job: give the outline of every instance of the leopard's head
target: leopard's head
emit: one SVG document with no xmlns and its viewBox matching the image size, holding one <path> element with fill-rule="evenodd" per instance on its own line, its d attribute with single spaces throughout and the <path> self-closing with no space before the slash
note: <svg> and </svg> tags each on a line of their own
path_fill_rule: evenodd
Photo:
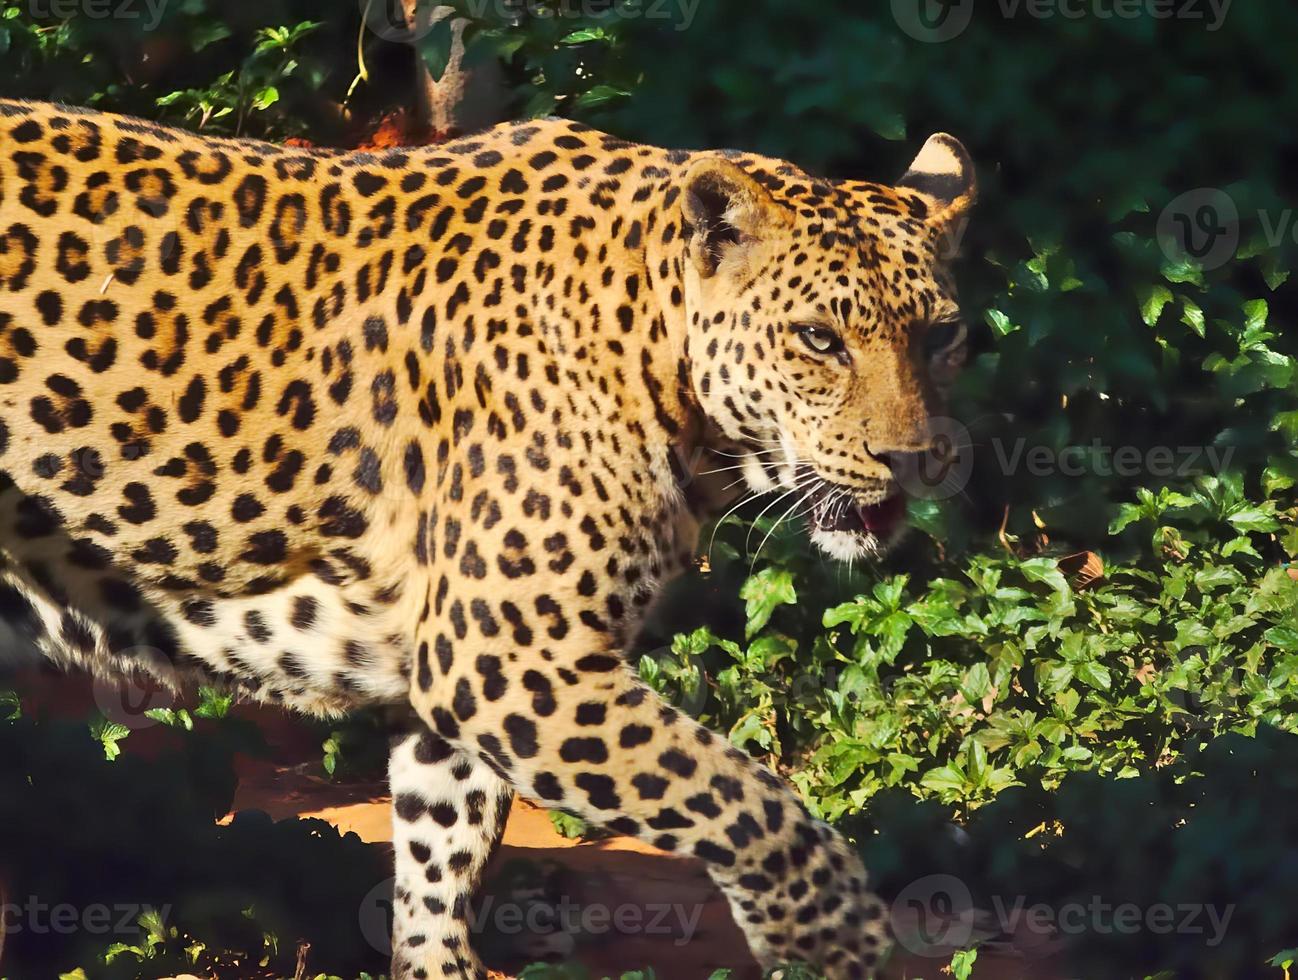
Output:
<svg viewBox="0 0 1298 980">
<path fill-rule="evenodd" d="M 943 395 L 963 363 L 965 335 L 948 266 L 975 193 L 974 169 L 965 149 L 949 135 L 932 136 L 896 186 L 811 179 L 790 167 L 708 153 L 693 161 L 680 194 L 685 236 L 685 293 L 689 363 L 693 390 L 704 412 L 726 440 L 746 453 L 743 473 L 753 490 L 771 494 L 773 514 L 805 514 L 818 547 L 840 560 L 879 555 L 897 539 L 904 525 L 906 473 L 935 448 L 933 419 L 941 413 Z"/>
</svg>

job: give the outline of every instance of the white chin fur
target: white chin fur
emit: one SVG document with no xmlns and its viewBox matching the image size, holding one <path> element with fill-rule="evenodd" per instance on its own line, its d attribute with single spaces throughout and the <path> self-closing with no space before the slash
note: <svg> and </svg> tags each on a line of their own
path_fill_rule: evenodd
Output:
<svg viewBox="0 0 1298 980">
<path fill-rule="evenodd" d="M 900 528 L 889 536 L 886 540 L 872 533 L 858 533 L 842 531 L 828 531 L 812 527 L 810 533 L 811 541 L 821 552 L 834 559 L 843 562 L 853 562 L 857 560 L 875 560 L 883 557 L 901 537 L 905 528 Z"/>
<path fill-rule="evenodd" d="M 756 492 L 766 492 L 775 488 L 776 484 L 767 473 L 758 456 L 754 455 L 746 455 L 743 461 L 741 473 L 749 487 Z"/>
</svg>

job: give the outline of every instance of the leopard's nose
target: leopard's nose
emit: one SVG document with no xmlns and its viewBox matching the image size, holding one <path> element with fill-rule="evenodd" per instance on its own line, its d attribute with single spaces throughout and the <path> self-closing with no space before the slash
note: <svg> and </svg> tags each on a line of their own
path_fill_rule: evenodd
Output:
<svg viewBox="0 0 1298 980">
<path fill-rule="evenodd" d="M 867 454 L 871 458 L 895 469 L 897 465 L 906 463 L 916 457 L 934 451 L 934 436 L 931 428 L 926 421 L 922 424 L 915 426 L 905 433 L 895 433 L 893 438 L 885 440 L 864 440 L 864 447 Z"/>
<path fill-rule="evenodd" d="M 894 476 L 914 470 L 929 450 L 925 449 L 920 451 L 902 452 L 895 451 L 882 453 L 878 458 L 893 472 Z"/>
</svg>

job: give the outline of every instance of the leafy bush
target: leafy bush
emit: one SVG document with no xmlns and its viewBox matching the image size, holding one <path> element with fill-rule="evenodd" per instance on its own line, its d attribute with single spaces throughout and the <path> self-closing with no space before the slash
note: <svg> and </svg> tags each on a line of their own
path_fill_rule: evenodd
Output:
<svg viewBox="0 0 1298 980">
<path fill-rule="evenodd" d="M 1266 568 L 1247 530 L 1278 531 L 1275 502 L 1248 504 L 1237 481 L 1207 476 L 1187 494 L 1149 494 L 1121 511 L 1114 525 L 1143 525 L 1160 556 L 1113 567 L 1099 583 L 1075 589 L 1053 558 L 979 552 L 917 587 L 908 574 L 833 583 L 794 535 L 776 538 L 763 569 L 745 580 L 745 638 L 728 638 L 706 625 L 677 636 L 670 648 L 641 660 L 645 678 L 747 747 L 787 769 L 816 809 L 833 820 L 854 811 L 884 787 L 905 786 L 920 799 L 934 798 L 967 812 L 1013 784 L 1055 786 L 1067 771 L 1086 768 L 1127 777 L 1167 763 L 1218 733 L 1255 731 L 1259 723 L 1298 731 L 1298 611 L 1294 583 L 1281 568 Z M 744 525 L 736 521 L 735 545 L 719 537 L 720 563 L 749 566 L 737 547 Z"/>
<path fill-rule="evenodd" d="M 1087 977 L 1231 978 L 1278 975 L 1262 967 L 1279 950 L 1294 943 L 1294 922 L 1289 901 L 1298 864 L 1291 844 L 1298 829 L 1293 814 L 1268 804 L 1298 789 L 1298 737 L 1261 726 L 1254 736 L 1228 735 L 1180 756 L 1180 764 L 1121 779 L 1090 772 L 1068 774 L 1054 790 L 1026 786 L 1007 790 L 956 829 L 949 821 L 947 808 L 935 802 L 917 804 L 904 792 L 888 791 L 873 801 L 868 819 L 853 823 L 876 884 L 902 911 L 914 901 L 937 898 L 915 930 L 899 934 L 902 947 L 921 953 L 932 940 L 958 945 L 979 933 L 1013 932 L 1025 947 L 1031 938 L 1063 940 L 1061 975 Z M 1033 915 L 1049 923 L 1054 932 L 1031 924 Z M 981 909 L 983 921 L 964 914 Z"/>
</svg>

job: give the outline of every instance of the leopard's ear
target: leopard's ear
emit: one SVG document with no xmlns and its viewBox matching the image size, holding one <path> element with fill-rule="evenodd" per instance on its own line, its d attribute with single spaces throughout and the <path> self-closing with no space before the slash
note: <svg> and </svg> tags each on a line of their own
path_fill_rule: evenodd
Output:
<svg viewBox="0 0 1298 980">
<path fill-rule="evenodd" d="M 711 277 L 725 257 L 736 257 L 748 246 L 789 223 L 790 215 L 776 203 L 765 188 L 737 165 L 723 157 L 706 156 L 693 163 L 685 177 L 681 198 L 682 217 L 687 227 L 687 250 L 702 278 Z"/>
<path fill-rule="evenodd" d="M 944 132 L 930 136 L 897 185 L 918 191 L 936 200 L 937 204 L 934 220 L 944 223 L 959 219 L 973 204 L 977 194 L 975 170 L 971 157 L 960 141 Z"/>
</svg>

